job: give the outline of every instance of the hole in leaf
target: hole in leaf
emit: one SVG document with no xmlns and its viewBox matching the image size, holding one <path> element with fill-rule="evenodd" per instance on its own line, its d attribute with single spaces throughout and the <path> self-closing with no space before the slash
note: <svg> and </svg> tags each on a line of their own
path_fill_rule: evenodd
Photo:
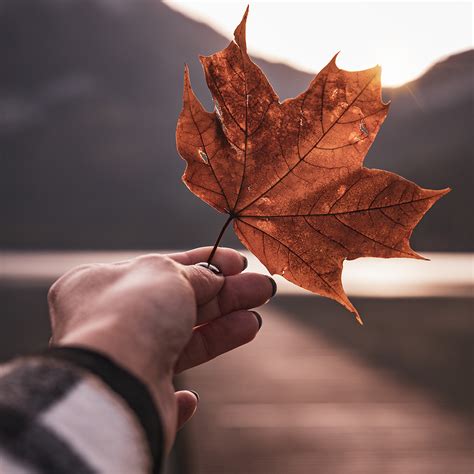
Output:
<svg viewBox="0 0 474 474">
<path fill-rule="evenodd" d="M 200 150 L 198 150 L 200 158 L 201 158 L 204 163 L 209 164 L 209 159 L 207 155 L 204 151 Z"/>
</svg>

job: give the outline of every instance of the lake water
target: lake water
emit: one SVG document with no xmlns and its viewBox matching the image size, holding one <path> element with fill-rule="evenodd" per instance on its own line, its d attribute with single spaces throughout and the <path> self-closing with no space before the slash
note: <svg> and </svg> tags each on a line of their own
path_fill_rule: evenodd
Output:
<svg viewBox="0 0 474 474">
<path fill-rule="evenodd" d="M 407 259 L 386 259 L 366 258 L 344 262 L 343 282 L 347 293 L 352 296 L 371 297 L 377 298 L 384 297 L 472 296 L 474 276 L 474 253 L 421 253 L 431 261 Z M 2 250 L 0 254 L 0 283 L 4 282 L 21 284 L 28 283 L 47 283 L 53 281 L 66 271 L 77 265 L 94 262 L 104 263 L 118 261 L 153 252 L 166 253 L 171 251 L 147 251 L 30 251 L 20 252 Z M 306 295 L 310 293 L 276 276 L 280 294 Z M 248 271 L 268 273 L 261 263 L 248 252 L 243 252 L 249 260 Z"/>
</svg>

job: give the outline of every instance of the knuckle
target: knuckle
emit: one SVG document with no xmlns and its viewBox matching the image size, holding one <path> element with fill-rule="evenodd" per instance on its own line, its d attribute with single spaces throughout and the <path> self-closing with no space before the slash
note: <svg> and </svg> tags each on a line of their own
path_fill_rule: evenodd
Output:
<svg viewBox="0 0 474 474">
<path fill-rule="evenodd" d="M 161 263 L 164 267 L 172 269 L 178 269 L 178 264 L 174 260 L 167 256 L 163 255 L 161 257 Z"/>
<path fill-rule="evenodd" d="M 183 286 L 187 283 L 187 277 L 186 268 L 182 265 L 176 262 L 171 258 L 165 255 L 155 254 L 150 254 L 137 258 L 137 265 L 135 269 L 140 272 L 142 271 L 150 272 L 154 277 L 159 278 L 164 282 L 163 278 L 170 283 L 174 282 L 175 291 L 182 291 Z"/>
<path fill-rule="evenodd" d="M 47 296 L 48 305 L 52 308 L 55 304 L 57 299 L 58 291 L 58 280 L 49 288 Z"/>
<path fill-rule="evenodd" d="M 148 254 L 136 258 L 136 263 L 148 265 L 156 268 L 170 270 L 177 268 L 178 264 L 168 256 L 159 254 Z"/>
<path fill-rule="evenodd" d="M 74 267 L 65 273 L 58 279 L 52 284 L 48 291 L 47 298 L 48 304 L 53 307 L 57 302 L 61 290 L 65 285 L 69 287 L 74 287 L 76 283 L 82 279 L 86 274 L 90 274 L 90 272 L 99 270 L 102 264 L 82 264 Z"/>
<path fill-rule="evenodd" d="M 137 263 L 152 263 L 160 259 L 161 257 L 161 255 L 157 254 L 147 254 L 136 257 L 134 260 Z"/>
<path fill-rule="evenodd" d="M 90 270 L 98 266 L 99 264 L 88 263 L 86 264 L 82 264 L 72 268 L 67 274 L 72 274 L 77 273 L 81 271 L 88 270 Z"/>
<path fill-rule="evenodd" d="M 67 280 L 71 280 L 86 272 L 90 272 L 91 271 L 99 266 L 99 264 L 82 264 L 75 267 L 74 267 L 68 271 L 63 275 L 60 278 L 56 283 L 61 283 Z"/>
<path fill-rule="evenodd" d="M 187 279 L 193 282 L 193 285 L 198 287 L 202 291 L 206 293 L 211 292 L 214 287 L 216 277 L 213 273 L 208 270 L 204 268 L 199 266 L 194 265 L 192 266 L 186 267 L 186 272 L 183 272 Z"/>
</svg>

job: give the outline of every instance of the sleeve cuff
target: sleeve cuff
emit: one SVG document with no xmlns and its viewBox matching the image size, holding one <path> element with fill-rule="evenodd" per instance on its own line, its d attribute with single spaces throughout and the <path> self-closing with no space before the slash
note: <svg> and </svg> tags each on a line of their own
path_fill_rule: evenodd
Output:
<svg viewBox="0 0 474 474">
<path fill-rule="evenodd" d="M 65 361 L 90 372 L 98 377 L 113 391 L 121 397 L 135 414 L 143 429 L 147 439 L 152 460 L 154 474 L 159 474 L 163 459 L 164 437 L 162 424 L 156 406 L 146 385 L 135 376 L 117 364 L 104 354 L 82 347 L 62 346 L 49 348 L 41 354 L 45 357 Z"/>
</svg>

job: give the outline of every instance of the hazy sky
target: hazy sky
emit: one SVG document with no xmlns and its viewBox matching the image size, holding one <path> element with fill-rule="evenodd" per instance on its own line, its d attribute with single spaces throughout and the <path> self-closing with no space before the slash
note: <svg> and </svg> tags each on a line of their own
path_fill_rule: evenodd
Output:
<svg viewBox="0 0 474 474">
<path fill-rule="evenodd" d="M 247 25 L 247 42 L 250 53 L 270 60 L 284 62 L 302 70 L 313 72 L 319 71 L 339 49 L 338 65 L 345 69 L 364 69 L 379 63 L 382 67 L 382 80 L 385 85 L 398 85 L 415 78 L 424 72 L 432 63 L 453 53 L 473 48 L 473 11 L 471 2 L 435 2 L 431 1 L 413 2 L 358 2 L 352 1 L 312 2 L 228 1 L 190 1 L 164 0 L 168 5 L 195 19 L 207 23 L 220 33 L 231 39 L 235 26 L 239 23 L 246 6 L 250 2 L 250 12 Z"/>
</svg>

